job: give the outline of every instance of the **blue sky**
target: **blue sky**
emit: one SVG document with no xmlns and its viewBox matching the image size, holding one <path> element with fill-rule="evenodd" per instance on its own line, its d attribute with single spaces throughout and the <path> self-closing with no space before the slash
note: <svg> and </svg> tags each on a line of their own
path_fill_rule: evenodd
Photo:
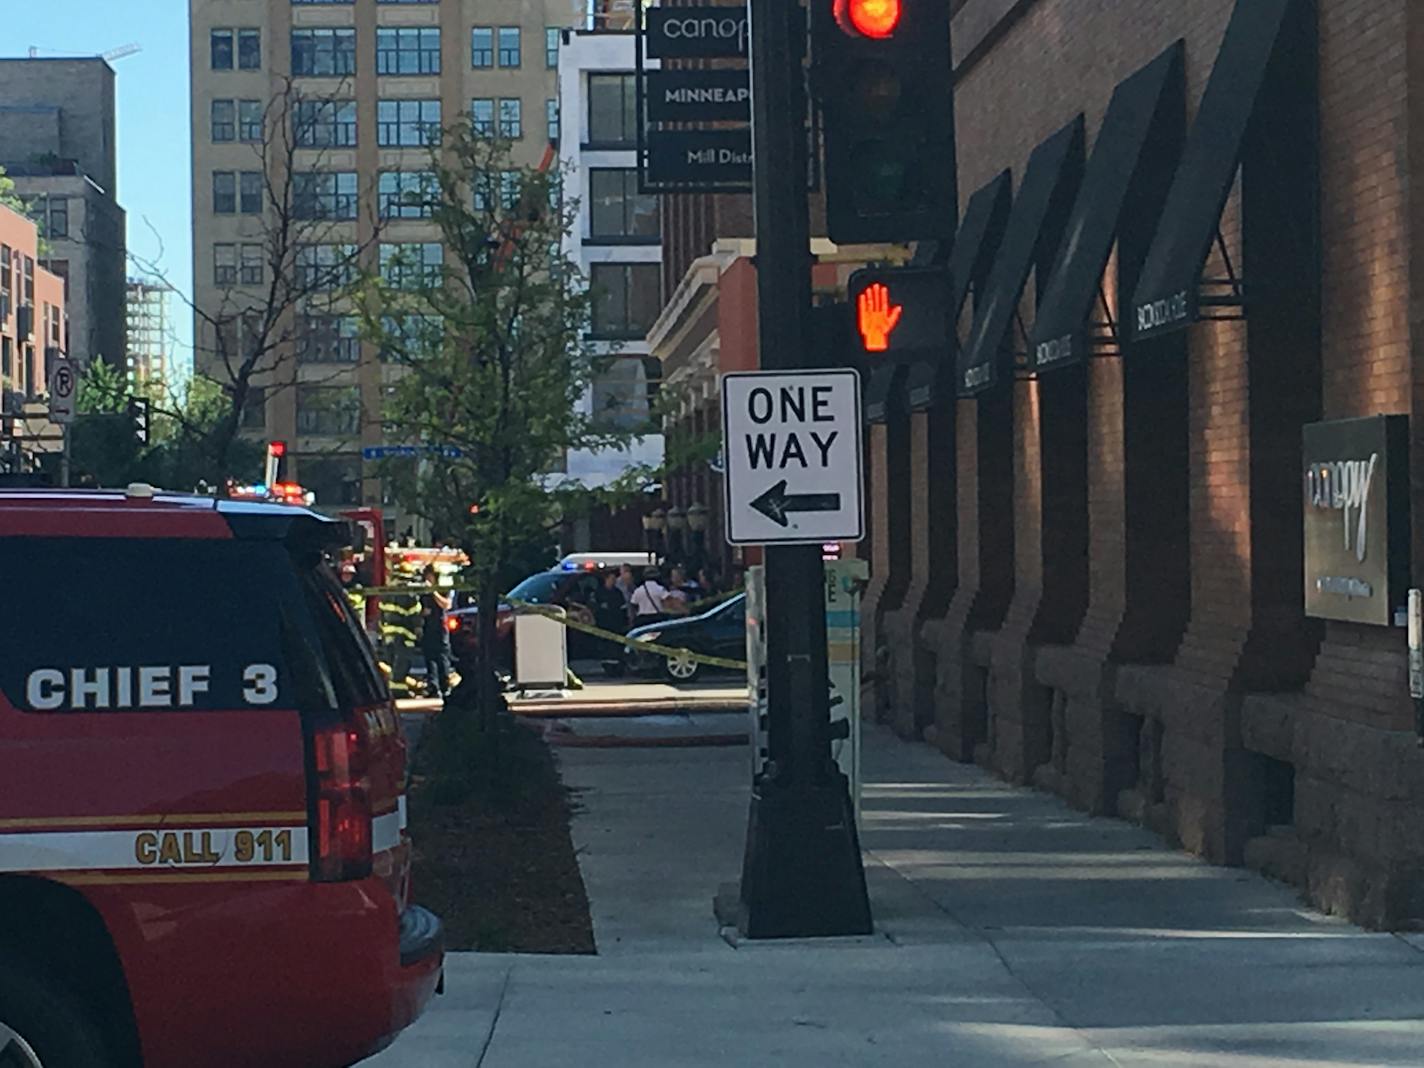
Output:
<svg viewBox="0 0 1424 1068">
<path fill-rule="evenodd" d="M 30 46 L 38 47 L 40 56 L 93 55 L 135 42 L 143 51 L 114 61 L 117 89 L 118 200 L 128 213 L 129 250 L 148 259 L 159 259 L 168 280 L 184 294 L 191 293 L 191 214 L 189 173 L 187 4 L 179 0 L 126 0 L 121 5 L 97 0 L 0 0 L 5 26 L 0 56 L 26 56 Z M 182 300 L 175 297 L 171 309 L 178 327 L 181 351 L 175 354 L 182 363 L 190 358 L 191 316 Z"/>
</svg>

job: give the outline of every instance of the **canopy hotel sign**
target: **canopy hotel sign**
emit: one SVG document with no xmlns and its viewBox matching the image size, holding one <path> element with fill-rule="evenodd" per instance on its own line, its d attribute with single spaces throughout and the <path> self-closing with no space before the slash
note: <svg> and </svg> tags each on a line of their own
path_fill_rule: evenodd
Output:
<svg viewBox="0 0 1424 1068">
<path fill-rule="evenodd" d="M 1309 424 L 1303 430 L 1304 596 L 1307 616 L 1389 626 L 1406 601 L 1409 569 L 1408 424 L 1407 416 L 1379 416 Z"/>
<path fill-rule="evenodd" d="M 636 88 L 638 155 L 641 189 L 652 193 L 749 191 L 751 182 L 750 77 L 746 62 L 749 52 L 749 20 L 747 6 L 645 7 L 636 3 Z M 711 69 L 677 66 L 678 61 L 721 62 Z M 654 70 L 645 59 L 660 64 Z"/>
</svg>

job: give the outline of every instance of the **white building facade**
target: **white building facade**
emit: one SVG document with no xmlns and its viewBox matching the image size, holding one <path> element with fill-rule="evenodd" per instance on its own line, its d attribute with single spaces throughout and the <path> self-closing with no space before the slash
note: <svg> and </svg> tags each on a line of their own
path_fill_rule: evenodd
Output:
<svg viewBox="0 0 1424 1068">
<path fill-rule="evenodd" d="M 592 339 L 611 360 L 582 400 L 583 409 L 624 429 L 648 429 L 622 450 L 570 452 L 565 473 L 590 486 L 607 485 L 633 466 L 662 464 L 664 443 L 654 404 L 658 374 L 646 338 L 663 305 L 659 197 L 639 192 L 636 154 L 635 37 L 631 30 L 597 28 L 565 31 L 559 55 L 558 96 L 559 155 L 565 196 L 577 200 L 576 223 L 564 240 L 565 254 L 579 266 L 593 293 Z"/>
</svg>

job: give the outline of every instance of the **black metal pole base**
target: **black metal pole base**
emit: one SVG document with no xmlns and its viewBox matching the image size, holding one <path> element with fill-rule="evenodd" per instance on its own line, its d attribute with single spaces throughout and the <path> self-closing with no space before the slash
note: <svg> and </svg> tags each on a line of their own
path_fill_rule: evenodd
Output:
<svg viewBox="0 0 1424 1068">
<path fill-rule="evenodd" d="M 749 939 L 866 935 L 872 933 L 872 922 L 853 810 L 845 776 L 840 776 L 823 785 L 785 788 L 761 784 L 753 790 L 740 892 L 741 898 L 740 934 Z"/>
</svg>

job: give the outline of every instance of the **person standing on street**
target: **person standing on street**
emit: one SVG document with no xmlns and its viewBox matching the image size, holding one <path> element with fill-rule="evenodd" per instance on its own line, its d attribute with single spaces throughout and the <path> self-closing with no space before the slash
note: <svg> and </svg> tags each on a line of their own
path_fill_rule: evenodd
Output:
<svg viewBox="0 0 1424 1068">
<path fill-rule="evenodd" d="M 642 583 L 632 592 L 631 603 L 634 617 L 633 622 L 634 627 L 658 621 L 666 617 L 664 603 L 668 591 L 661 583 L 658 569 L 650 567 L 644 573 Z"/>
<path fill-rule="evenodd" d="M 624 593 L 617 584 L 618 574 L 610 570 L 604 574 L 602 582 L 595 592 L 593 605 L 596 625 L 602 629 L 620 634 L 625 633 L 629 622 L 628 603 Z"/>
<path fill-rule="evenodd" d="M 450 651 L 449 634 L 445 624 L 445 612 L 451 607 L 451 598 L 438 588 L 436 569 L 428 564 L 421 575 L 427 587 L 420 600 L 422 618 L 420 646 L 426 665 L 427 686 L 434 696 L 443 700 L 449 691 Z"/>
</svg>

